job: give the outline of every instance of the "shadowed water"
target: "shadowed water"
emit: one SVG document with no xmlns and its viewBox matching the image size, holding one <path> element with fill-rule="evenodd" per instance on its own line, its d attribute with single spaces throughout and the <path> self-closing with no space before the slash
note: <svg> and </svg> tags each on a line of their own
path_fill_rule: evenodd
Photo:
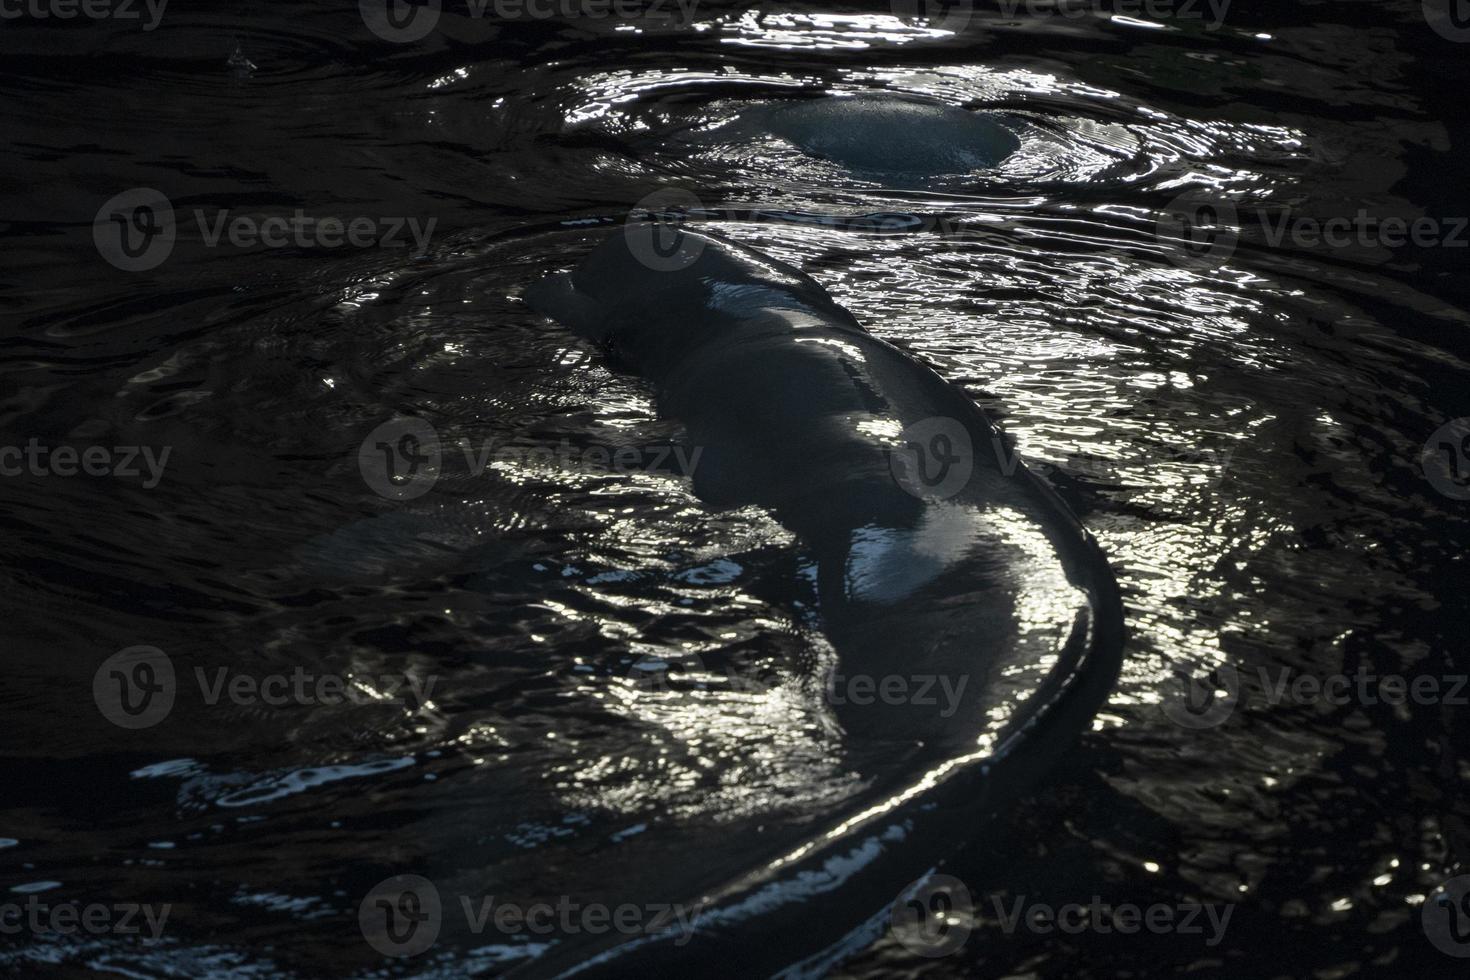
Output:
<svg viewBox="0 0 1470 980">
<path fill-rule="evenodd" d="M 963 949 L 933 960 L 881 929 L 836 970 L 843 975 L 1438 975 L 1448 964 L 1419 926 L 1423 899 L 1456 870 L 1465 846 L 1463 705 L 1270 703 L 1276 678 L 1341 674 L 1457 675 L 1466 506 L 1425 478 L 1420 454 L 1443 422 L 1467 414 L 1463 249 L 1273 241 L 1272 221 L 1345 215 L 1452 216 L 1465 210 L 1457 103 L 1464 51 L 1427 29 L 1418 6 L 1236 4 L 1221 24 L 986 14 L 961 37 L 911 18 L 786 5 L 758 11 L 701 3 L 689 24 L 490 20 L 447 9 L 436 30 L 411 45 L 374 38 L 353 7 L 170 8 L 155 31 L 115 23 L 7 21 L 0 32 L 5 102 L 0 443 L 168 448 L 161 476 L 0 477 L 6 649 L 0 899 L 170 905 L 161 941 L 114 935 L 0 935 L 0 959 L 21 975 L 453 976 L 535 962 L 546 936 L 467 928 L 456 898 L 669 904 L 749 868 L 915 774 L 896 756 L 854 757 L 811 682 L 832 654 L 813 622 L 808 554 L 760 509 L 710 510 L 694 494 L 649 393 L 520 302 L 527 284 L 573 264 L 599 233 L 557 223 L 657 204 L 803 269 L 878 337 L 909 349 L 980 401 L 1098 539 L 1122 588 L 1130 636 L 1121 678 L 1089 730 L 1025 798 L 960 841 L 945 868 L 975 894 Z M 792 99 L 878 90 L 998 115 L 1020 143 L 995 169 L 896 184 L 748 128 L 739 117 Z M 1197 935 L 1007 934 L 997 912 L 1016 901 L 1083 902 L 1231 904 L 1234 913 L 1219 945 Z M 205 242 L 219 216 L 293 215 L 434 220 L 427 246 L 245 248 Z M 358 906 L 377 883 L 399 873 L 429 877 L 452 910 L 433 950 L 396 966 L 362 938 Z M 134 186 L 164 192 L 180 228 L 167 262 L 128 274 L 98 256 L 92 221 L 105 200 Z M 94 674 L 110 655 L 143 644 L 167 653 L 179 691 L 167 718 L 143 730 L 112 725 L 94 701 Z M 358 452 L 377 425 L 409 416 L 431 424 L 444 448 L 437 483 L 412 500 L 373 491 Z M 338 705 L 238 703 L 216 685 L 235 675 L 351 676 L 358 696 Z M 1208 727 L 1180 709 L 1181 674 L 1209 672 L 1240 691 L 1230 716 Z M 1234 201 L 1241 232 L 1203 245 L 1175 216 L 1200 196 Z M 877 227 L 815 216 L 918 215 Z"/>
</svg>

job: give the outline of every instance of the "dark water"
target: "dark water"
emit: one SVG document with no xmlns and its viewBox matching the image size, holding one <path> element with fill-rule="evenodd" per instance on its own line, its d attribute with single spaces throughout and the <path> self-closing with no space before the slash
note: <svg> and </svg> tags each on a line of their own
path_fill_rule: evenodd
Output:
<svg viewBox="0 0 1470 980">
<path fill-rule="evenodd" d="M 570 217 L 623 214 L 656 192 L 731 214 L 697 219 L 809 271 L 878 335 L 916 351 L 988 408 L 1099 539 L 1123 588 L 1131 636 L 1121 679 L 1089 731 L 1026 798 L 955 845 L 942 871 L 968 886 L 974 912 L 953 917 L 961 948 L 941 958 L 886 930 L 832 970 L 852 976 L 1463 976 L 1467 963 L 1435 947 L 1420 914 L 1470 848 L 1463 704 L 1467 452 L 1436 430 L 1469 412 L 1464 96 L 1468 47 L 1431 29 L 1419 4 L 1244 2 L 1165 17 L 980 9 L 959 33 L 883 9 L 699 3 L 687 21 L 474 18 L 451 2 L 433 31 L 411 44 L 376 38 L 352 4 L 169 6 L 159 21 L 0 19 L 5 132 L 0 188 L 0 445 L 147 450 L 126 473 L 64 475 L 59 465 L 0 478 L 5 616 L 0 900 L 170 910 L 157 942 L 114 928 L 0 933 L 0 963 L 21 976 L 453 976 L 533 964 L 545 936 L 447 928 L 431 952 L 392 962 L 363 939 L 358 905 L 387 876 L 421 874 L 450 896 L 668 904 L 852 806 L 865 789 L 795 675 L 822 641 L 803 625 L 799 546 L 759 510 L 708 511 L 661 453 L 680 437 L 636 380 L 616 375 L 517 300 L 527 282 L 571 263 L 591 234 L 551 226 Z M 888 189 L 732 124 L 742 105 L 825 90 L 906 92 L 1006 113 L 1023 146 L 996 174 L 913 189 Z M 1003 922 L 1015 902 L 1229 908 L 1224 934 L 1042 931 Z M 428 422 L 447 446 L 437 484 L 413 500 L 374 492 L 358 453 L 376 426 L 410 417 Z M 370 221 L 373 240 L 408 218 L 431 235 L 402 247 L 208 244 L 217 220 L 295 215 Z M 178 234 L 165 259 L 129 272 L 99 254 L 93 224 L 105 201 L 136 187 L 167 196 Z M 100 710 L 109 656 L 138 645 L 163 651 L 176 675 L 173 708 L 146 728 L 122 728 Z M 1363 673 L 1429 679 L 1438 695 L 1419 698 L 1272 696 L 1275 683 Z M 358 695 L 332 704 L 207 693 L 219 678 L 348 677 Z M 1375 230 L 1324 245 L 1311 227 L 1358 213 L 1430 221 L 1421 241 L 1395 246 Z M 837 216 L 897 211 L 928 216 L 911 234 L 739 215 L 752 208 Z M 1236 698 L 1226 717 L 1187 713 L 1181 676 L 1207 674 Z M 1239 233 L 1178 223 L 1202 201 L 1231 203 Z M 636 450 L 637 465 L 617 467 L 587 449 Z M 456 447 L 496 450 L 480 473 Z"/>
</svg>

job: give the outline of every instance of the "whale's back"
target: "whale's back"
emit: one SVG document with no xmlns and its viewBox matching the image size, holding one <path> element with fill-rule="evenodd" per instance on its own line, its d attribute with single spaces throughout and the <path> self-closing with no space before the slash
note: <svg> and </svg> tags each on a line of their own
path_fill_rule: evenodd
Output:
<svg viewBox="0 0 1470 980">
<path fill-rule="evenodd" d="M 883 182 L 904 184 L 947 175 L 960 175 L 995 168 L 1019 148 L 1019 138 L 994 115 L 886 94 L 804 100 L 765 107 L 752 112 L 750 122 L 793 144 L 809 155 L 829 160 L 856 174 L 871 176 Z"/>
<path fill-rule="evenodd" d="M 656 381 L 673 364 L 687 359 L 692 351 L 737 331 L 757 329 L 762 322 L 783 330 L 782 323 L 812 322 L 864 333 L 862 326 L 827 294 L 820 284 L 793 266 L 722 237 L 652 220 L 629 223 L 605 238 L 571 272 L 551 274 L 528 287 L 522 297 L 528 305 L 598 346 L 616 368 L 637 373 Z"/>
<path fill-rule="evenodd" d="M 526 299 L 581 333 L 613 344 L 613 354 L 654 384 L 661 413 L 682 423 L 701 459 L 692 473 L 694 491 L 708 506 L 758 506 L 795 534 L 814 579 L 820 623 L 834 656 L 820 706 L 843 734 L 844 762 L 871 782 L 860 807 L 805 843 L 705 893 L 700 954 L 789 922 L 825 943 L 839 938 L 827 903 L 841 899 L 865 915 L 943 853 L 958 824 L 978 818 L 1022 783 L 1029 763 L 1064 742 L 1091 714 L 1116 672 L 1123 635 L 1116 584 L 1096 544 L 1057 496 L 1016 460 L 974 400 L 911 355 L 868 333 L 814 281 L 790 266 L 721 239 L 675 230 L 664 253 L 687 260 L 679 268 L 654 269 L 633 226 L 604 241 L 575 271 L 536 285 Z M 831 879 L 836 867 L 843 882 L 819 904 L 801 900 L 802 883 Z M 700 956 L 649 941 L 649 963 Z M 622 969 L 642 960 L 635 941 L 605 961 Z"/>
</svg>

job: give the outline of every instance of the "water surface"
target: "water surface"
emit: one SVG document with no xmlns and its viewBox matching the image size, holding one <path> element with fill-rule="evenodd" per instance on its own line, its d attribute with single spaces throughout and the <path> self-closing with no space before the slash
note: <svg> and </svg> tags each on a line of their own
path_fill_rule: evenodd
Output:
<svg viewBox="0 0 1470 980">
<path fill-rule="evenodd" d="M 4 963 L 22 975 L 360 976 L 383 970 L 493 973 L 537 955 L 537 937 L 446 932 L 432 953 L 393 968 L 358 932 L 358 902 L 387 875 L 427 875 L 444 894 L 669 903 L 850 808 L 871 789 L 803 682 L 823 655 L 798 544 L 759 510 L 709 511 L 657 451 L 680 441 L 638 381 L 617 375 L 518 300 L 526 283 L 571 263 L 596 234 L 557 222 L 626 212 L 660 193 L 703 209 L 690 218 L 803 268 L 878 335 L 913 350 L 981 401 L 1096 535 L 1122 585 L 1131 635 L 1120 683 L 1076 748 L 1016 809 L 977 829 L 947 867 L 976 897 L 963 949 L 931 961 L 888 934 L 835 969 L 840 975 L 1191 976 L 1440 975 L 1451 966 L 1419 926 L 1423 899 L 1458 869 L 1465 840 L 1463 706 L 1269 702 L 1272 679 L 1368 671 L 1443 678 L 1462 670 L 1464 505 L 1424 478 L 1420 451 L 1443 422 L 1467 414 L 1463 248 L 1272 242 L 1272 220 L 1462 214 L 1464 49 L 1429 30 L 1417 5 L 1240 3 L 1219 22 L 982 13 L 961 33 L 890 13 L 701 3 L 688 24 L 491 20 L 452 10 L 418 43 L 375 38 L 351 6 L 170 7 L 154 31 L 121 22 L 10 20 L 0 30 L 5 105 L 0 443 L 169 448 L 161 478 L 31 475 L 1 478 L 7 656 L 0 887 L 54 903 L 167 903 L 173 911 L 159 943 L 116 935 L 3 937 Z M 1006 115 L 1022 147 L 996 171 L 897 189 L 731 124 L 747 107 L 816 93 L 896 92 Z M 996 911 L 1017 901 L 1086 902 L 1230 905 L 1234 914 L 1217 946 L 1197 935 L 1007 934 Z M 197 217 L 294 215 L 434 222 L 425 248 L 211 247 Z M 180 687 L 167 719 L 139 731 L 111 725 L 93 701 L 93 675 L 111 654 L 141 644 L 167 653 Z M 138 186 L 166 194 L 180 229 L 166 262 L 126 273 L 98 255 L 92 223 L 104 200 Z M 433 489 L 409 501 L 374 492 L 359 470 L 359 448 L 376 426 L 407 416 L 427 421 L 449 448 Z M 206 699 L 219 673 L 352 676 L 361 696 L 338 706 Z M 1234 670 L 1243 700 L 1212 728 L 1177 724 L 1178 675 Z M 1202 199 L 1234 203 L 1239 239 L 1201 248 L 1176 216 Z M 762 219 L 753 209 L 807 216 L 922 214 L 916 230 Z M 599 463 L 588 447 L 636 448 L 638 467 Z M 458 447 L 497 449 L 481 471 Z"/>
</svg>

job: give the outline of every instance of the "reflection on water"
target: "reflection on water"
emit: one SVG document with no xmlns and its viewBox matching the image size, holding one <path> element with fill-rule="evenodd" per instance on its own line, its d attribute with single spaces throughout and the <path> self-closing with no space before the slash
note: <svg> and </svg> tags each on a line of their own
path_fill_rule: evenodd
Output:
<svg viewBox="0 0 1470 980">
<path fill-rule="evenodd" d="M 1217 30 L 1125 19 L 996 17 L 962 35 L 913 17 L 701 6 L 692 24 L 635 32 L 606 21 L 497 23 L 453 13 L 419 45 L 377 43 L 350 11 L 172 11 L 154 33 L 24 23 L 0 36 L 11 114 L 6 343 L 0 353 L 5 443 L 173 447 L 163 480 L 5 478 L 7 621 L 5 887 L 57 901 L 170 903 L 174 913 L 160 944 L 78 935 L 3 947 L 8 964 L 63 962 L 140 975 L 356 974 L 383 965 L 356 929 L 358 902 L 387 875 L 424 874 L 442 893 L 529 903 L 564 892 L 583 902 L 677 902 L 880 798 L 905 761 L 850 758 L 809 682 L 829 663 L 800 546 L 759 510 L 708 511 L 673 464 L 618 469 L 585 451 L 678 443 L 638 382 L 615 374 L 516 299 L 526 284 L 571 262 L 591 233 L 513 230 L 628 210 L 656 190 L 678 187 L 705 208 L 929 215 L 921 231 L 883 234 L 812 222 L 719 221 L 720 231 L 807 270 L 877 335 L 913 350 L 982 402 L 1097 536 L 1123 587 L 1131 636 L 1122 678 L 1089 732 L 1017 809 L 975 832 L 949 869 L 977 895 L 964 950 L 931 962 L 886 934 L 841 969 L 862 975 L 921 969 L 943 975 L 1157 971 L 1303 976 L 1443 969 L 1419 928 L 1420 903 L 1455 868 L 1464 834 L 1456 706 L 1270 702 L 1278 674 L 1453 674 L 1451 579 L 1465 514 L 1420 476 L 1418 456 L 1463 382 L 1463 311 L 1442 254 L 1272 244 L 1258 215 L 1443 214 L 1425 171 L 1451 143 L 1440 108 L 1415 95 L 1440 57 L 1414 12 L 1232 9 Z M 1022 148 L 995 173 L 895 191 L 738 125 L 748 106 L 801 96 L 883 89 L 1006 114 Z M 1191 937 L 1007 934 L 991 900 L 1081 901 L 1232 903 L 1236 913 L 1218 949 Z M 437 218 L 429 260 L 392 250 L 208 248 L 194 216 L 292 214 Z M 135 185 L 161 189 L 183 217 L 172 256 L 155 271 L 127 276 L 98 260 L 90 225 L 101 201 Z M 169 718 L 143 731 L 110 726 L 90 699 L 97 664 L 137 643 L 166 651 L 181 685 Z M 369 430 L 404 414 L 429 421 L 447 448 L 437 484 L 413 501 L 385 500 L 362 482 L 356 453 Z M 361 678 L 371 691 L 333 704 L 207 697 L 218 673 Z M 536 935 L 472 934 L 460 924 L 415 969 L 496 972 L 541 950 Z M 1240 701 L 1220 725 L 1191 728 L 1169 718 L 1181 671 L 1236 670 Z M 1238 242 L 1203 255 L 1168 217 L 1190 191 L 1231 199 L 1244 217 Z M 381 678 L 434 679 L 425 699 L 390 693 Z"/>
</svg>

